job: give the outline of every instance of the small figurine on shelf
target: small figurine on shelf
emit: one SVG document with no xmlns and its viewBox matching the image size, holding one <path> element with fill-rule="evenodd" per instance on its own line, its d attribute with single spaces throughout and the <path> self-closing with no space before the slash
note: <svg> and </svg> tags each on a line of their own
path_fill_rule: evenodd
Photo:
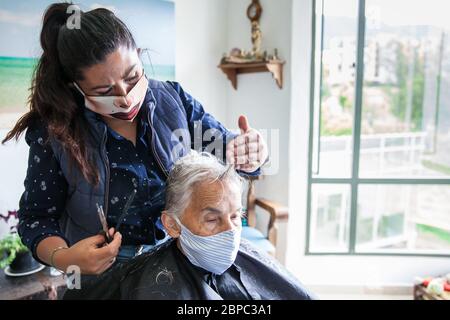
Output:
<svg viewBox="0 0 450 320">
<path fill-rule="evenodd" d="M 252 56 L 253 56 L 255 60 L 262 60 L 263 55 L 261 52 L 262 33 L 261 32 L 258 21 L 253 21 L 251 22 L 252 28 L 252 33 L 251 37 L 252 43 Z"/>
<path fill-rule="evenodd" d="M 261 62 L 282 61 L 278 56 L 278 51 L 275 47 L 274 54 L 268 54 L 267 51 L 255 53 L 254 50 L 250 51 L 243 50 L 238 48 L 231 49 L 229 54 L 224 54 L 220 62 L 221 64 L 232 63 L 244 63 Z"/>
<path fill-rule="evenodd" d="M 237 48 L 233 48 L 228 55 L 224 55 L 224 56 L 221 61 L 221 63 L 243 63 L 258 62 L 262 62 L 263 60 L 263 55 L 261 54 L 255 55 L 253 52 L 244 50 Z"/>
<path fill-rule="evenodd" d="M 273 60 L 279 60 L 278 55 L 278 50 L 276 47 L 274 50 Z"/>
</svg>

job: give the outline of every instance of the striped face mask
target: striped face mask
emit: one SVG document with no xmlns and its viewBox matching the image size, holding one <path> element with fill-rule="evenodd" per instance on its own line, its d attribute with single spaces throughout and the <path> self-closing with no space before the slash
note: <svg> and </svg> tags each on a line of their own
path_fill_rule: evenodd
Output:
<svg viewBox="0 0 450 320">
<path fill-rule="evenodd" d="M 191 263 L 206 270 L 219 275 L 225 272 L 235 261 L 239 248 L 241 237 L 241 226 L 210 236 L 199 236 L 193 233 L 180 222 L 178 217 L 174 217 L 180 226 L 181 227 L 180 244 L 184 253 Z"/>
</svg>

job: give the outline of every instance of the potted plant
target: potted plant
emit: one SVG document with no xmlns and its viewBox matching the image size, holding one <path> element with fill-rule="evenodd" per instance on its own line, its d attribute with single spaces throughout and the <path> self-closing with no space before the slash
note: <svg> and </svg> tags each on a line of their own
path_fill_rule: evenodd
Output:
<svg viewBox="0 0 450 320">
<path fill-rule="evenodd" d="M 12 276 L 21 276 L 30 274 L 41 270 L 44 266 L 37 262 L 33 257 L 31 253 L 28 249 L 22 242 L 14 225 L 11 229 L 10 233 L 0 240 L 0 268 L 4 269 L 6 274 Z"/>
<path fill-rule="evenodd" d="M 13 233 L 14 234 L 9 234 L 0 241 L 0 257 L 4 257 L 0 262 L 0 268 L 4 269 L 8 266 L 11 265 L 16 258 L 21 256 L 29 250 L 24 246 L 17 234 Z"/>
<path fill-rule="evenodd" d="M 0 241 L 0 257 L 3 257 L 0 261 L 0 268 L 5 269 L 5 274 L 12 276 L 16 276 L 27 275 L 41 269 L 42 266 L 33 258 L 31 253 L 26 246 L 24 246 L 19 237 L 17 233 L 9 234 Z"/>
</svg>

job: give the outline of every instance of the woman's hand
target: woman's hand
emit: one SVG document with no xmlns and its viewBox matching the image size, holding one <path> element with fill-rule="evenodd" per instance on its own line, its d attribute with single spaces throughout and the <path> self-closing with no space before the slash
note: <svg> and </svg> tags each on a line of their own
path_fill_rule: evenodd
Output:
<svg viewBox="0 0 450 320">
<path fill-rule="evenodd" d="M 101 274 L 113 264 L 120 248 L 122 237 L 119 232 L 114 233 L 114 229 L 112 227 L 109 232 L 114 241 L 108 244 L 105 243 L 105 237 L 102 235 L 98 235 L 86 238 L 76 243 L 68 249 L 57 250 L 54 255 L 53 260 L 55 268 L 65 271 L 70 265 L 75 265 L 79 267 L 82 274 Z"/>
<path fill-rule="evenodd" d="M 235 164 L 236 169 L 249 173 L 258 169 L 266 160 L 268 156 L 268 150 L 267 145 L 261 134 L 256 130 L 249 126 L 247 118 L 244 116 L 240 116 L 238 122 L 241 134 L 227 144 L 227 148 L 226 155 L 227 163 L 231 163 Z"/>
</svg>

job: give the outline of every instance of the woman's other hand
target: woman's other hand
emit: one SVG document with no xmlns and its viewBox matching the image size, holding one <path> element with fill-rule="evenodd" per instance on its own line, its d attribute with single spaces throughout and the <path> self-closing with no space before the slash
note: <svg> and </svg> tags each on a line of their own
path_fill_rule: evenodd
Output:
<svg viewBox="0 0 450 320">
<path fill-rule="evenodd" d="M 246 116 L 240 116 L 238 122 L 241 134 L 239 135 L 227 144 L 227 149 L 226 153 L 227 163 L 231 163 L 235 164 L 236 169 L 249 173 L 256 170 L 267 160 L 268 154 L 268 150 L 266 142 L 259 131 L 250 127 Z"/>
<path fill-rule="evenodd" d="M 106 244 L 104 235 L 96 235 L 79 241 L 69 248 L 55 252 L 53 259 L 54 267 L 63 271 L 67 270 L 68 267 L 74 265 L 79 267 L 82 274 L 100 274 L 107 270 L 115 261 L 117 255 L 123 238 L 119 232 L 114 232 L 113 227 L 108 231 L 113 239 L 111 243 Z"/>
</svg>

